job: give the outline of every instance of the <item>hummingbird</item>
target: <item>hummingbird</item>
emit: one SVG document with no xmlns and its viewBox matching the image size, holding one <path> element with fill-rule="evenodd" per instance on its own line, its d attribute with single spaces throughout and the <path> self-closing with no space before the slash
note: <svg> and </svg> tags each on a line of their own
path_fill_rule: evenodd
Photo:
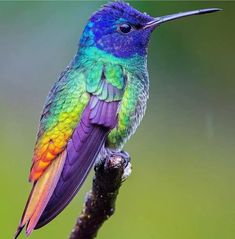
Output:
<svg viewBox="0 0 235 239">
<path fill-rule="evenodd" d="M 77 52 L 67 68 L 61 74 L 59 78 L 50 91 L 41 114 L 39 128 L 35 145 L 29 179 L 32 184 L 32 189 L 27 202 L 19 225 L 14 238 L 18 237 L 23 228 L 26 227 L 26 234 L 30 235 L 33 230 L 43 227 L 52 220 L 69 204 L 81 187 L 89 172 L 101 155 L 120 154 L 128 156 L 123 150 L 124 143 L 134 134 L 144 115 L 149 94 L 149 78 L 147 68 L 147 55 L 148 45 L 152 32 L 163 23 L 188 16 L 210 13 L 222 10 L 217 8 L 201 9 L 158 17 L 153 17 L 145 13 L 142 13 L 123 1 L 105 3 L 99 10 L 92 14 L 85 27 L 81 36 Z"/>
</svg>

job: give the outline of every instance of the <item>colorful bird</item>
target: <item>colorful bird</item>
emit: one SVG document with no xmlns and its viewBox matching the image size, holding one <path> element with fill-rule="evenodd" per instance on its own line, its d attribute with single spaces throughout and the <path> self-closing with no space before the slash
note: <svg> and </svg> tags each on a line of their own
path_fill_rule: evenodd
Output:
<svg viewBox="0 0 235 239">
<path fill-rule="evenodd" d="M 100 154 L 121 153 L 124 144 L 136 130 L 145 112 L 149 91 L 149 82 L 147 68 L 147 47 L 152 32 L 162 23 L 187 16 L 214 12 L 220 10 L 215 8 L 191 11 L 155 18 L 140 12 L 122 1 L 108 3 L 92 15 L 87 24 L 81 37 L 77 53 L 70 64 L 62 74 L 52 88 L 48 96 L 40 119 L 40 123 L 29 179 L 33 186 L 15 236 L 16 239 L 25 225 L 28 236 L 32 231 L 45 225 L 57 216 L 75 196 Z"/>
</svg>

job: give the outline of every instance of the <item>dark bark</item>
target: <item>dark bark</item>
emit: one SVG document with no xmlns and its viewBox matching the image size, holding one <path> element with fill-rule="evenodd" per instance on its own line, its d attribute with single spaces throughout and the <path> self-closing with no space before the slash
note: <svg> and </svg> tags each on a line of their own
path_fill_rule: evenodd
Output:
<svg viewBox="0 0 235 239">
<path fill-rule="evenodd" d="M 116 200 L 120 187 L 122 183 L 131 172 L 130 158 L 123 156 L 126 154 L 115 154 L 115 153 L 108 157 L 100 163 L 95 166 L 95 175 L 93 179 L 93 183 L 91 191 L 87 193 L 83 209 L 70 235 L 69 239 L 91 239 L 95 238 L 98 232 L 104 221 L 114 214 Z"/>
</svg>

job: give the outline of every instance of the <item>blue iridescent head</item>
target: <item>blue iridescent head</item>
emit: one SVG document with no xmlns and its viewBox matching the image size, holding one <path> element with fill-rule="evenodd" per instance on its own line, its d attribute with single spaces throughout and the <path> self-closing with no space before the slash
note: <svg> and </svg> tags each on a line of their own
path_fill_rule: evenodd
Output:
<svg viewBox="0 0 235 239">
<path fill-rule="evenodd" d="M 154 19 L 148 15 L 140 12 L 135 9 L 126 3 L 122 2 L 113 2 L 105 5 L 99 10 L 92 15 L 84 31 L 80 42 L 80 46 L 94 46 L 100 49 L 117 57 L 123 57 L 125 58 L 133 56 L 135 54 L 144 55 L 146 54 L 147 46 L 150 36 L 152 29 L 142 29 L 146 24 Z"/>
<path fill-rule="evenodd" d="M 147 47 L 152 32 L 156 27 L 165 22 L 186 16 L 211 12 L 219 9 L 211 9 L 197 10 L 188 12 L 169 15 L 167 16 L 154 18 L 144 13 L 139 12 L 128 4 L 122 1 L 118 1 L 116 2 L 112 2 L 105 5 L 91 16 L 87 25 L 84 30 L 80 43 L 80 48 L 95 47 L 114 56 L 124 58 L 129 58 L 135 55 L 145 56 L 147 53 Z"/>
</svg>

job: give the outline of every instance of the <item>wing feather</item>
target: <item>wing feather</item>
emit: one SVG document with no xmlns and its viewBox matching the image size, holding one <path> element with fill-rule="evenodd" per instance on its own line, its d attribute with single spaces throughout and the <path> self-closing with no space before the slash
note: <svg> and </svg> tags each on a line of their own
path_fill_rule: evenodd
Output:
<svg viewBox="0 0 235 239">
<path fill-rule="evenodd" d="M 34 151 L 33 160 L 29 179 L 31 181 L 35 181 L 40 178 L 40 177 L 53 160 L 65 149 L 66 145 L 78 123 L 85 107 L 89 100 L 89 95 L 86 91 L 84 74 L 80 71 L 70 70 L 68 73 L 64 74 L 62 78 L 55 84 L 48 96 L 40 121 L 39 131 Z"/>
<path fill-rule="evenodd" d="M 85 109 L 79 123 L 67 145 L 66 149 L 67 153 L 67 157 L 62 174 L 56 188 L 35 229 L 42 227 L 49 222 L 61 212 L 77 193 L 82 184 L 95 161 L 100 151 L 109 132 L 116 126 L 118 117 L 118 108 L 124 92 L 124 86 L 122 87 L 122 91 L 115 86 L 111 86 L 107 79 L 110 76 L 105 74 L 105 67 L 103 69 L 101 80 L 104 83 L 96 82 L 96 83 L 104 87 L 108 90 L 108 94 L 97 93 L 100 89 L 91 93 L 89 104 Z M 92 89 L 96 88 L 94 85 Z M 89 82 L 95 82 L 91 80 Z M 118 92 L 115 95 L 114 92 Z"/>
<path fill-rule="evenodd" d="M 68 69 L 54 86 L 49 95 L 40 120 L 40 124 L 38 136 L 35 147 L 33 159 L 33 163 L 30 174 L 30 180 L 35 182 L 19 227 L 16 236 L 17 237 L 25 224 L 27 225 L 26 231 L 28 235 L 34 229 L 36 229 L 46 224 L 62 211 L 75 195 L 81 186 L 97 157 L 110 131 L 117 125 L 119 105 L 124 93 L 125 85 L 124 76 L 120 75 L 121 67 L 116 68 L 118 76 L 111 69 L 111 65 L 104 66 L 100 64 L 95 64 L 92 69 L 92 73 L 86 74 L 86 71 L 81 71 Z M 114 81 L 120 78 L 119 82 Z"/>
</svg>

